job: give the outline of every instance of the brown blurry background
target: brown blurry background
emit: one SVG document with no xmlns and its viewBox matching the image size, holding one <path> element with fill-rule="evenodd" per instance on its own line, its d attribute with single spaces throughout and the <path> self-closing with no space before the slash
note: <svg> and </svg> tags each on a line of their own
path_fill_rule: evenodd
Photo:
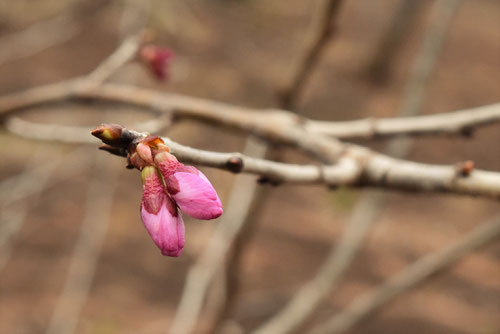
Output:
<svg viewBox="0 0 500 334">
<path fill-rule="evenodd" d="M 172 321 L 188 270 L 213 233 L 217 221 L 198 221 L 186 217 L 186 246 L 180 258 L 162 257 L 143 227 L 138 210 L 141 194 L 139 172 L 126 170 L 124 160 L 95 150 L 98 144 L 83 146 L 29 140 L 13 135 L 0 128 L 0 224 L 15 220 L 20 231 L 0 240 L 0 333 L 43 333 L 49 325 L 69 271 L 95 267 L 95 274 L 76 328 L 76 333 L 163 333 Z M 277 91 L 289 80 L 322 7 L 322 1 L 234 0 L 154 0 L 148 8 L 143 1 L 59 0 L 0 0 L 0 91 L 2 95 L 88 73 L 116 48 L 126 31 L 144 25 L 153 29 L 158 42 L 175 50 L 169 82 L 157 83 L 140 64 L 131 63 L 114 76 L 111 80 L 259 108 L 277 107 Z M 362 191 L 349 189 L 330 191 L 321 186 L 283 185 L 275 189 L 257 214 L 258 224 L 243 257 L 239 277 L 242 286 L 229 315 L 247 332 L 270 317 L 315 273 L 333 243 L 341 236 L 347 218 Z M 421 1 L 400 47 L 392 56 L 385 79 L 373 80 L 368 70 L 402 0 L 366 1 L 346 0 L 342 6 L 335 33 L 307 84 L 296 109 L 303 115 L 314 119 L 337 120 L 396 115 L 409 71 L 429 20 L 429 11 L 434 1 Z M 321 306 L 309 325 L 326 319 L 358 295 L 374 287 L 421 256 L 446 245 L 499 211 L 494 201 L 449 195 L 390 194 L 364 245 L 336 291 Z M 500 333 L 500 246 L 498 242 L 465 258 L 455 266 L 395 300 L 355 329 L 351 333 Z M 496 0 L 464 0 L 453 19 L 425 97 L 422 112 L 428 114 L 468 108 L 498 102 L 500 95 L 500 2 Z M 419 138 L 409 158 L 421 162 L 450 164 L 471 158 L 480 169 L 500 171 L 499 133 L 497 125 L 478 130 L 472 138 L 453 137 Z M 68 102 L 24 112 L 22 117 L 39 122 L 94 126 L 104 121 L 128 125 L 151 116 L 129 108 L 110 104 Z M 178 142 L 198 148 L 224 152 L 242 151 L 245 135 L 187 121 L 176 124 L 165 134 Z M 227 172 L 204 168 L 225 204 L 235 176 Z M 100 235 L 86 235 L 87 244 L 97 243 L 96 252 L 80 258 L 87 264 L 71 263 L 75 247 L 86 232 L 84 222 Z M 48 36 L 34 36 L 26 46 L 19 45 L 19 32 L 46 21 L 56 27 Z M 101 210 L 106 210 L 106 203 L 91 202 L 102 192 L 109 192 L 112 199 L 108 228 Z M 285 149 L 284 161 L 307 162 L 307 158 Z M 52 170 L 33 175 L 30 170 L 53 160 Z M 34 40 L 55 39 L 38 50 L 32 47 Z M 380 150 L 383 140 L 369 145 Z"/>
</svg>

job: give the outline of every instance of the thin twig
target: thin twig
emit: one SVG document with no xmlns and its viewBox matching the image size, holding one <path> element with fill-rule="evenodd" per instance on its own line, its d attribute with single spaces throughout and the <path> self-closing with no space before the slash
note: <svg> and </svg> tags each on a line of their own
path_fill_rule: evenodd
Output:
<svg viewBox="0 0 500 334">
<path fill-rule="evenodd" d="M 387 303 L 406 291 L 422 283 L 438 272 L 453 264 L 465 256 L 500 237 L 500 218 L 496 217 L 491 221 L 484 223 L 465 236 L 446 247 L 436 251 L 421 258 L 411 265 L 396 275 L 392 277 L 374 290 L 356 298 L 350 305 L 338 314 L 312 330 L 311 334 L 319 334 L 324 333 L 335 334 L 345 332 L 354 326 Z"/>
</svg>

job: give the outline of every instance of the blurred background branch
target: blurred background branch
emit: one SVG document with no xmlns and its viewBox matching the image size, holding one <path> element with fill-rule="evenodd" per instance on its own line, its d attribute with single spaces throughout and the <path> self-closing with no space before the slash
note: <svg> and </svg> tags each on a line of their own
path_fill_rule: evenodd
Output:
<svg viewBox="0 0 500 334">
<path fill-rule="evenodd" d="M 373 291 L 358 297 L 344 310 L 324 323 L 319 325 L 310 332 L 316 334 L 325 333 L 344 333 L 388 302 L 389 302 L 400 294 L 422 283 L 437 273 L 478 249 L 496 240 L 500 235 L 500 219 L 496 217 L 491 220 L 484 223 L 460 239 L 445 247 L 423 257 L 396 275 L 390 278 Z"/>
<path fill-rule="evenodd" d="M 91 287 L 101 249 L 103 245 L 111 216 L 114 193 L 119 176 L 111 167 L 108 161 L 101 155 L 95 156 L 96 162 L 92 169 L 95 176 L 88 188 L 83 220 L 79 237 L 76 242 L 67 276 L 63 289 L 53 312 L 49 326 L 46 333 L 51 334 L 74 333 L 76 330 L 81 311 L 86 303 Z"/>
</svg>

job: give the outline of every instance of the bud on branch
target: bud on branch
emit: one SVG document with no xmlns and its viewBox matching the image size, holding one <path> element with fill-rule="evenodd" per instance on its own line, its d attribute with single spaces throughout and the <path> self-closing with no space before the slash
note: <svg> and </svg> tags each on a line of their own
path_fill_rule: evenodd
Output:
<svg viewBox="0 0 500 334">
<path fill-rule="evenodd" d="M 221 202 L 214 188 L 206 176 L 194 166 L 186 166 L 177 160 L 175 156 L 170 153 L 170 149 L 160 137 L 140 134 L 129 130 L 120 125 L 114 124 L 102 124 L 90 132 L 105 143 L 99 148 L 119 156 L 126 156 L 130 166 L 140 170 L 143 183 L 142 189 L 143 193 L 141 204 L 141 218 L 154 243 L 159 247 L 163 255 L 176 257 L 180 255 L 184 246 L 184 222 L 180 210 L 197 219 L 209 220 L 219 217 L 223 211 Z"/>
</svg>

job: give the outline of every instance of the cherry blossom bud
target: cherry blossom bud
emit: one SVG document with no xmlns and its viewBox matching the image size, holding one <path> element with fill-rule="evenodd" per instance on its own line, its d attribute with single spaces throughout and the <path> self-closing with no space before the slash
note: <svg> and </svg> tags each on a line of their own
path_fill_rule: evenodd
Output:
<svg viewBox="0 0 500 334">
<path fill-rule="evenodd" d="M 102 140 L 106 144 L 110 145 L 114 147 L 123 147 L 126 143 L 127 138 L 123 138 L 122 134 L 124 131 L 124 127 L 120 125 L 116 124 L 102 124 L 93 130 L 91 132 L 92 135 Z"/>
<path fill-rule="evenodd" d="M 141 175 L 143 182 L 143 196 L 141 204 L 141 217 L 144 224 L 153 241 L 160 249 L 163 255 L 167 256 L 178 257 L 181 253 L 185 243 L 185 238 L 184 223 L 181 215 L 177 208 L 175 203 L 166 193 L 160 176 L 154 166 L 148 166 L 143 168 Z"/>
<path fill-rule="evenodd" d="M 143 143 L 139 143 L 136 147 L 136 151 L 139 156 L 142 160 L 150 165 L 154 164 L 153 163 L 153 159 L 151 149 L 148 145 Z"/>
<path fill-rule="evenodd" d="M 139 55 L 142 61 L 146 63 L 152 72 L 159 80 L 163 80 L 168 78 L 168 66 L 170 61 L 173 56 L 173 52 L 169 49 L 164 47 L 153 45 L 147 45 L 141 48 Z"/>
<path fill-rule="evenodd" d="M 149 166 L 150 166 L 150 164 L 143 160 L 138 153 L 139 152 L 134 152 L 130 154 L 129 153 L 128 161 L 129 159 L 129 164 L 139 170 L 143 170 L 144 167 Z"/>
<path fill-rule="evenodd" d="M 183 166 L 183 164 L 179 162 L 175 156 L 167 152 L 161 152 L 157 154 L 156 154 L 154 158 L 154 162 L 156 166 L 157 166 L 164 178 L 165 179 L 166 179 L 177 170 L 176 169 L 182 166 Z"/>
<path fill-rule="evenodd" d="M 181 210 L 194 218 L 207 220 L 219 217 L 223 211 L 221 202 L 213 186 L 203 173 L 194 167 L 181 164 L 174 156 L 169 153 L 164 152 L 156 155 L 154 160 L 156 165 L 162 174 L 166 184 L 168 193 L 174 199 Z"/>
<path fill-rule="evenodd" d="M 149 135 L 140 142 L 144 144 L 145 145 L 147 145 L 150 149 L 153 156 L 161 152 L 170 152 L 170 151 L 169 147 L 165 144 L 162 138 L 158 136 L 151 136 Z"/>
</svg>

